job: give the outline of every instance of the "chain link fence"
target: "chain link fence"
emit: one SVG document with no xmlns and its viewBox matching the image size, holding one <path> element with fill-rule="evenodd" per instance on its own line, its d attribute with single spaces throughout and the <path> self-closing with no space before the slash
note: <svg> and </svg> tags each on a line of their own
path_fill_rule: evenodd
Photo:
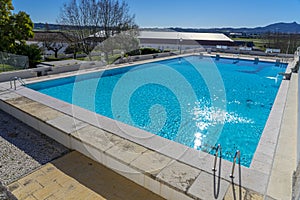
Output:
<svg viewBox="0 0 300 200">
<path fill-rule="evenodd" d="M 29 60 L 27 56 L 17 55 L 4 52 L 0 52 L 0 73 L 3 72 L 17 70 L 27 69 L 29 66 Z"/>
</svg>

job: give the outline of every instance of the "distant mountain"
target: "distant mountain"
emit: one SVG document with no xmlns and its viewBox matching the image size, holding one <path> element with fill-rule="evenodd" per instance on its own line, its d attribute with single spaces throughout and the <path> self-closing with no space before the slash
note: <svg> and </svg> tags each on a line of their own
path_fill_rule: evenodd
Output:
<svg viewBox="0 0 300 200">
<path fill-rule="evenodd" d="M 46 26 L 48 26 L 49 30 L 61 30 L 62 26 L 57 24 L 53 24 L 39 23 L 34 23 L 34 30 L 41 30 L 45 31 L 46 30 Z"/>
<path fill-rule="evenodd" d="M 277 23 L 269 25 L 265 27 L 263 27 L 262 26 L 261 31 L 267 32 L 265 31 L 275 32 L 292 33 L 300 33 L 300 24 L 298 24 L 295 22 L 291 23 Z M 257 29 L 259 29 L 258 27 Z"/>
<path fill-rule="evenodd" d="M 232 33 L 256 34 L 259 34 L 268 32 L 289 33 L 299 33 L 300 35 L 300 25 L 296 22 L 289 23 L 285 23 L 281 22 L 282 23 L 275 23 L 264 27 L 248 28 L 213 28 L 208 29 L 200 28 L 167 28 L 169 29 L 163 28 L 141 28 L 141 30 L 145 30 L 160 31 L 172 30 L 180 32 L 204 32 L 219 33 L 223 33 L 227 34 Z M 34 29 L 37 30 L 45 30 L 47 25 L 49 29 L 50 30 L 61 30 L 63 26 L 56 24 L 51 24 L 39 23 L 35 23 L 34 25 Z"/>
<path fill-rule="evenodd" d="M 230 33 L 234 32 L 236 33 L 255 34 L 259 34 L 269 32 L 288 33 L 300 33 L 300 24 L 296 23 L 297 22 L 288 23 L 284 23 L 280 22 L 282 23 L 275 23 L 264 27 L 248 28 L 219 28 L 203 29 L 199 29 L 191 28 L 193 29 L 186 28 L 188 29 L 178 28 L 170 28 L 173 30 L 183 32 L 183 31 L 192 32 L 209 32 L 226 33 Z"/>
</svg>

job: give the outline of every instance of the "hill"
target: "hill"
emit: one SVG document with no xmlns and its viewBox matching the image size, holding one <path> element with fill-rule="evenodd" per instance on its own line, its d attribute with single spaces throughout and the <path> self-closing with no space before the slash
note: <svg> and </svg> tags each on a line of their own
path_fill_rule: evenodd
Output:
<svg viewBox="0 0 300 200">
<path fill-rule="evenodd" d="M 208 29 L 202 28 L 182 28 L 178 27 L 174 28 L 174 27 L 169 28 L 169 29 L 180 32 L 202 32 L 223 33 L 229 33 L 236 32 L 234 33 L 255 34 L 259 34 L 268 32 L 289 33 L 300 33 L 300 26 L 297 22 L 287 23 L 279 22 L 281 23 L 276 23 L 268 25 L 264 27 L 246 28 L 233 28 L 229 27 L 225 28 L 212 28 Z M 34 29 L 37 30 L 45 30 L 46 24 L 42 23 L 35 23 L 34 25 Z M 63 26 L 56 24 L 48 24 L 49 29 L 52 30 L 61 30 Z M 166 30 L 165 28 L 161 29 L 162 28 L 140 28 L 143 30 L 153 30 L 157 31 L 162 30 Z"/>
<path fill-rule="evenodd" d="M 62 28 L 62 26 L 57 24 L 53 24 L 39 23 L 34 23 L 34 30 L 46 30 L 46 26 L 48 26 L 49 30 L 61 30 Z"/>
<path fill-rule="evenodd" d="M 269 32 L 288 33 L 300 33 L 300 24 L 299 24 L 295 22 L 290 23 L 286 23 L 280 22 L 282 23 L 276 23 L 268 25 L 264 27 L 246 28 L 229 28 L 231 27 L 225 28 L 218 28 L 204 29 L 198 28 L 200 29 L 191 28 L 193 29 L 186 28 L 188 29 L 178 28 L 170 28 L 173 30 L 181 32 L 209 32 L 226 33 L 230 33 L 234 32 L 236 33 L 255 34 L 259 34 Z"/>
</svg>

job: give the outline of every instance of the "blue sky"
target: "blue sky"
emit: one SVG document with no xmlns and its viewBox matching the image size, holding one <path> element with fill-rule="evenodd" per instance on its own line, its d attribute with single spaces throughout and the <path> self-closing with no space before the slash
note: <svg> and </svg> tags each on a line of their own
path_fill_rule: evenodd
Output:
<svg viewBox="0 0 300 200">
<path fill-rule="evenodd" d="M 125 0 L 129 5 L 131 11 L 136 17 L 137 24 L 141 27 L 193 27 L 198 28 L 221 27 L 249 27 L 264 26 L 276 22 L 295 22 L 300 23 L 300 0 L 204 0 L 131 0 Z M 29 14 L 34 22 L 42 22 L 55 23 L 64 2 L 69 2 L 69 0 L 13 0 L 13 4 L 16 12 L 22 10 Z"/>
</svg>

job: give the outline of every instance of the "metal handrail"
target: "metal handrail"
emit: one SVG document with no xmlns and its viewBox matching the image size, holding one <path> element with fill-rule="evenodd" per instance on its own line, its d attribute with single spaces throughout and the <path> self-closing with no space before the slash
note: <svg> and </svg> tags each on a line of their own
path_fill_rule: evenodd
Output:
<svg viewBox="0 0 300 200">
<path fill-rule="evenodd" d="M 220 152 L 220 159 L 221 157 L 221 145 L 219 144 L 218 143 L 215 154 L 214 165 L 212 169 L 212 171 L 218 171 L 216 170 L 216 166 L 218 154 L 219 150 Z"/>
<path fill-rule="evenodd" d="M 240 60 L 240 54 L 237 54 L 233 55 L 233 64 L 237 64 Z"/>
<path fill-rule="evenodd" d="M 231 175 L 230 173 L 230 178 L 234 178 L 234 173 L 236 162 L 237 156 L 239 160 L 238 159 L 239 162 L 238 163 L 240 166 L 240 152 L 238 149 L 235 154 L 233 163 L 232 168 Z"/>
<path fill-rule="evenodd" d="M 12 81 L 14 84 L 14 90 L 16 90 L 16 81 L 19 81 L 23 87 L 25 85 L 27 84 L 19 77 L 11 77 L 10 80 L 10 88 L 13 88 Z"/>
<path fill-rule="evenodd" d="M 24 80 L 19 77 L 18 80 L 21 84 L 23 86 L 27 84 L 23 81 Z"/>
<path fill-rule="evenodd" d="M 214 165 L 212 169 L 213 173 L 213 192 L 215 199 L 218 199 L 219 194 L 221 185 L 220 186 L 221 176 L 221 159 L 222 157 L 221 146 L 219 143 L 216 148 L 214 163 Z M 216 167 L 218 155 L 219 151 L 220 151 L 219 169 L 218 175 L 216 175 L 216 171 L 217 171 Z M 218 178 L 218 180 L 216 183 L 216 178 Z"/>
</svg>

